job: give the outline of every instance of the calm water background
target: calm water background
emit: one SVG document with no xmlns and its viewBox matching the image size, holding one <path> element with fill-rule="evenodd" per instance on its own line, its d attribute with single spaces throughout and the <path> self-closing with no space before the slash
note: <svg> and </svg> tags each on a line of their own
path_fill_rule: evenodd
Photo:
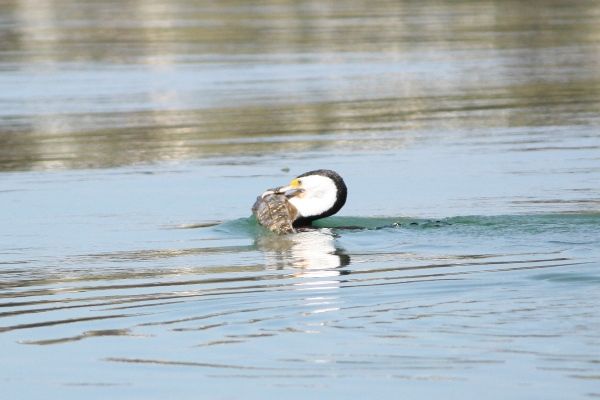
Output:
<svg viewBox="0 0 600 400">
<path fill-rule="evenodd" d="M 366 395 L 393 398 L 581 399 L 600 397 L 600 3 L 592 1 L 265 1 L 257 2 L 0 0 L 0 385 L 3 398 L 122 399 L 274 398 L 346 398 Z M 349 200 L 340 215 L 320 223 L 321 229 L 281 238 L 267 235 L 246 217 L 257 193 L 313 168 L 332 168 L 344 175 L 350 189 Z"/>
</svg>

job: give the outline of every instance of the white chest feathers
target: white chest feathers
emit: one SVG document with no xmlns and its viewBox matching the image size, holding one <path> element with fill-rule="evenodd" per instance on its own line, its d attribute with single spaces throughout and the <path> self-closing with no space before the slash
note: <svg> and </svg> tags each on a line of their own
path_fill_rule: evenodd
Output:
<svg viewBox="0 0 600 400">
<path fill-rule="evenodd" d="M 299 182 L 299 188 L 303 190 L 300 194 L 290 199 L 290 203 L 295 207 L 300 215 L 304 217 L 311 217 L 318 216 L 332 209 L 337 200 L 338 192 L 337 187 L 332 179 L 328 177 L 319 175 L 312 175 L 304 177 L 298 178 Z"/>
</svg>

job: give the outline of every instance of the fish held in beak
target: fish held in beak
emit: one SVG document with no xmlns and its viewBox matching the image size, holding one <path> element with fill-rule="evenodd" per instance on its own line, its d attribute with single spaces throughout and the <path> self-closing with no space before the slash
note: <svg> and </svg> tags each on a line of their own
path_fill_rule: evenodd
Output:
<svg viewBox="0 0 600 400">
<path fill-rule="evenodd" d="M 304 193 L 304 189 L 301 187 L 301 183 L 299 179 L 294 179 L 289 185 L 280 187 L 275 189 L 272 189 L 274 194 L 280 194 L 284 195 L 287 199 L 294 197 L 302 195 Z"/>
<path fill-rule="evenodd" d="M 279 235 L 284 234 L 294 233 L 293 221 L 295 220 L 298 214 L 296 208 L 291 204 L 283 193 L 276 193 L 276 190 L 264 192 L 256 201 L 252 209 L 253 213 L 260 224 L 271 231 Z"/>
</svg>

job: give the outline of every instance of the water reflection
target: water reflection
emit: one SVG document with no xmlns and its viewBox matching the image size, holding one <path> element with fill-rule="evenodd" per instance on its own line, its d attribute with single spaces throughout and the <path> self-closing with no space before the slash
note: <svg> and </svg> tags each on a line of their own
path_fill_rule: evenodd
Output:
<svg viewBox="0 0 600 400">
<path fill-rule="evenodd" d="M 208 3 L 156 0 L 5 0 L 0 2 L 0 161 L 0 270 L 0 331 L 3 347 L 2 391 L 5 398 L 106 398 L 112 385 L 124 399 L 139 397 L 140 390 L 152 390 L 156 397 L 192 397 L 200 387 L 225 397 L 322 397 L 325 387 L 334 399 L 362 395 L 381 397 L 406 389 L 407 397 L 434 398 L 449 390 L 461 397 L 487 390 L 502 398 L 545 396 L 598 397 L 599 216 L 598 201 L 600 6 L 597 2 L 526 2 L 510 0 L 408 1 L 230 0 Z M 497 217 L 458 217 L 441 226 L 401 224 L 396 228 L 353 230 L 313 230 L 286 237 L 261 236 L 243 222 L 254 195 L 279 171 L 301 173 L 319 162 L 348 170 L 355 196 L 345 212 L 367 218 L 365 228 L 388 225 L 370 217 L 398 215 L 427 218 L 483 214 Z M 7 174 L 1 171 L 50 170 L 122 166 L 115 170 Z M 125 166 L 153 162 L 142 170 Z M 177 167 L 162 162 L 188 160 Z M 212 221 L 238 221 L 218 227 Z"/>
<path fill-rule="evenodd" d="M 340 268 L 350 264 L 350 256 L 343 253 L 341 249 L 337 248 L 335 241 L 336 237 L 332 230 L 327 228 L 305 230 L 292 235 L 277 236 L 273 235 L 265 235 L 257 238 L 256 245 L 265 255 L 265 263 L 268 268 L 282 269 L 287 268 L 295 268 L 293 275 L 298 277 L 315 278 L 335 277 L 343 274 Z"/>
<path fill-rule="evenodd" d="M 307 293 L 302 298 L 303 317 L 314 315 L 340 311 L 340 299 L 338 291 L 341 286 L 340 276 L 350 272 L 341 268 L 350 264 L 350 256 L 346 254 L 336 246 L 336 236 L 332 230 L 327 228 L 314 229 L 309 228 L 292 235 L 277 236 L 269 234 L 258 238 L 256 244 L 265 256 L 267 268 L 286 269 L 291 269 L 291 277 L 296 278 L 291 284 L 290 289 Z M 315 326 L 309 326 L 309 332 L 318 333 Z"/>
<path fill-rule="evenodd" d="M 525 2 L 483 1 L 376 2 L 367 6 L 361 1 L 324 5 L 318 1 L 267 1 L 253 6 L 238 0 L 230 0 L 208 5 L 189 1 L 53 1 L 9 0 L 0 5 L 0 170 L 92 168 L 204 157 L 272 154 L 281 152 L 400 149 L 419 138 L 436 138 L 441 127 L 465 131 L 484 139 L 511 134 L 487 130 L 496 127 L 564 126 L 596 124 L 600 82 L 598 65 L 599 5 L 593 2 L 577 2 L 565 7 L 537 7 Z M 586 132 L 564 131 L 545 134 L 544 140 L 585 139 Z M 524 139 L 541 139 L 525 130 Z"/>
</svg>

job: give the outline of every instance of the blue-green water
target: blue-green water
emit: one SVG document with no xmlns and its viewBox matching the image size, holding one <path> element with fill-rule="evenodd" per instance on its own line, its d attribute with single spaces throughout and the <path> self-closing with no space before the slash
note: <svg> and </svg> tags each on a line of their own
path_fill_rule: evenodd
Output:
<svg viewBox="0 0 600 400">
<path fill-rule="evenodd" d="M 0 3 L 0 381 L 3 398 L 125 399 L 342 398 L 365 396 L 384 398 L 586 399 L 600 397 L 600 9 L 594 1 L 532 3 L 496 1 L 357 2 L 195 2 L 65 1 L 39 2 L 14 0 Z M 248 215 L 258 193 L 317 167 L 334 169 L 344 177 L 350 190 L 347 204 L 338 215 L 319 222 L 314 230 L 278 238 L 262 230 Z"/>
</svg>

